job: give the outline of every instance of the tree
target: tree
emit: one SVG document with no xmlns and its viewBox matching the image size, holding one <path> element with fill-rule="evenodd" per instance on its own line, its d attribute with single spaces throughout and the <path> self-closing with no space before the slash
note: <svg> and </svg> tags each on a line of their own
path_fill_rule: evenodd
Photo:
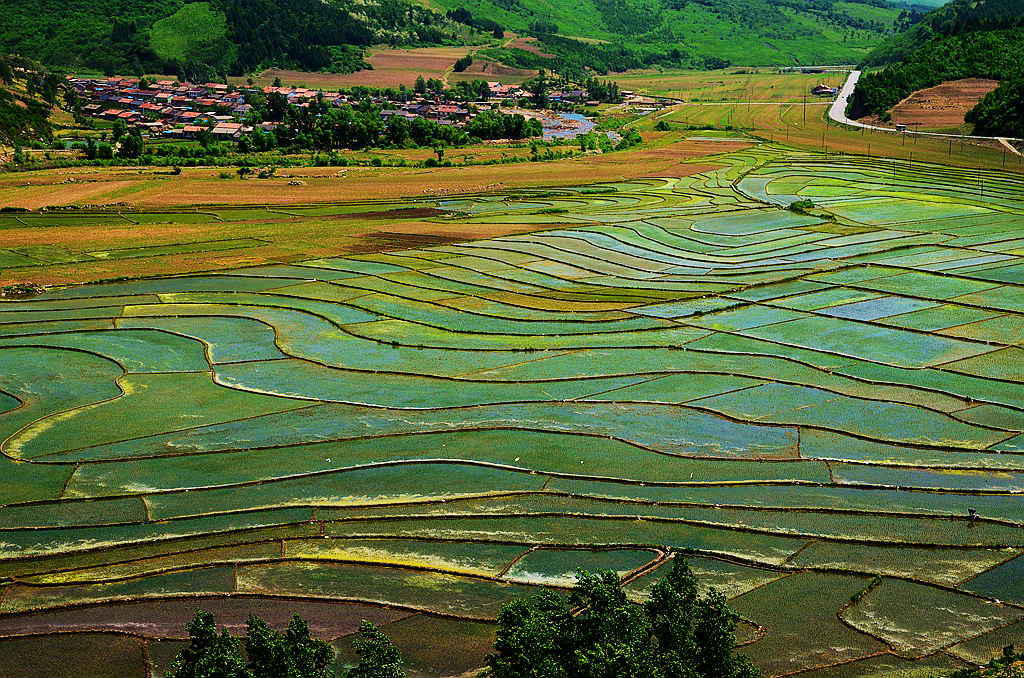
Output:
<svg viewBox="0 0 1024 678">
<path fill-rule="evenodd" d="M 517 599 L 503 605 L 499 614 L 495 651 L 487 659 L 491 678 L 756 678 L 757 670 L 748 659 L 737 655 L 734 630 L 738 617 L 726 605 L 724 597 L 714 590 L 701 597 L 696 579 L 682 557 L 676 557 L 670 573 L 654 587 L 649 601 L 643 606 L 632 604 L 626 597 L 615 572 L 578 573 L 577 582 L 568 599 L 547 591 L 529 600 Z"/>
<path fill-rule="evenodd" d="M 426 82 L 422 75 L 418 75 L 415 81 L 414 86 L 414 90 L 417 94 L 422 95 L 426 93 L 427 89 Z"/>
<path fill-rule="evenodd" d="M 127 125 L 125 121 L 121 119 L 119 119 L 114 122 L 111 132 L 111 139 L 113 143 L 117 143 L 127 132 Z"/>
<path fill-rule="evenodd" d="M 200 610 L 186 627 L 190 638 L 190 645 L 179 653 L 167 674 L 167 678 L 251 678 L 252 674 L 247 669 L 241 654 L 239 641 L 231 637 L 225 629 L 218 636 L 213 614 Z"/>
<path fill-rule="evenodd" d="M 370 622 L 363 620 L 353 645 L 359 658 L 359 663 L 348 671 L 345 678 L 405 678 L 405 672 L 402 666 L 402 658 L 399 649 L 391 642 L 390 638 Z"/>
<path fill-rule="evenodd" d="M 268 94 L 265 101 L 265 116 L 267 120 L 277 122 L 283 120 L 290 106 L 287 97 L 280 93 L 275 91 Z"/>
<path fill-rule="evenodd" d="M 330 645 L 324 641 L 312 638 L 307 623 L 297 615 L 292 618 L 285 633 L 281 633 L 272 628 L 261 618 L 251 615 L 247 621 L 246 652 L 254 678 L 325 678 L 333 657 L 333 651 Z"/>
<path fill-rule="evenodd" d="M 531 94 L 531 102 L 538 108 L 545 108 L 548 103 L 547 91 L 548 87 L 543 69 L 541 69 L 540 74 L 532 81 L 528 85 L 528 90 Z"/>
<path fill-rule="evenodd" d="M 132 159 L 138 158 L 142 154 L 144 147 L 143 138 L 138 130 L 132 130 L 122 138 L 118 154 L 121 158 Z"/>
</svg>

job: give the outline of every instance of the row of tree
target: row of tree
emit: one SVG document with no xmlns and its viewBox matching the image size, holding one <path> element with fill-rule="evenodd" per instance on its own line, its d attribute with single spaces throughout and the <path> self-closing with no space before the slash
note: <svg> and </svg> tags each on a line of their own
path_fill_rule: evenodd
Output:
<svg viewBox="0 0 1024 678">
<path fill-rule="evenodd" d="M 647 602 L 640 606 L 629 601 L 615 572 L 578 573 L 576 585 L 567 596 L 548 590 L 530 599 L 514 599 L 501 607 L 493 653 L 486 659 L 489 678 L 756 678 L 758 671 L 748 659 L 736 653 L 735 627 L 739 616 L 730 610 L 723 595 L 714 590 L 701 595 L 695 576 L 682 557 L 676 557 L 669 573 L 655 585 Z M 307 624 L 296 615 L 282 634 L 254 615 L 248 620 L 244 645 L 224 630 L 218 635 L 213 614 L 200 611 L 187 626 L 191 643 L 176 658 L 166 678 L 328 678 L 335 654 L 329 644 L 312 637 Z M 404 678 L 401 653 L 384 633 L 364 620 L 353 644 L 359 662 L 345 669 L 343 678 Z"/>
<path fill-rule="evenodd" d="M 332 106 L 320 99 L 304 107 L 293 106 L 280 94 L 272 92 L 259 100 L 253 98 L 254 108 L 247 117 L 247 122 L 256 125 L 266 120 L 280 123 L 271 131 L 257 130 L 240 137 L 238 150 L 244 153 L 269 150 L 280 147 L 324 151 L 339 149 L 362 149 L 370 147 L 457 146 L 488 139 L 522 139 L 541 136 L 543 130 L 540 122 L 517 114 L 506 114 L 496 111 L 481 111 L 462 128 L 421 117 L 410 119 L 395 114 L 385 122 L 381 116 L 382 109 L 366 99 L 356 106 Z"/>
</svg>

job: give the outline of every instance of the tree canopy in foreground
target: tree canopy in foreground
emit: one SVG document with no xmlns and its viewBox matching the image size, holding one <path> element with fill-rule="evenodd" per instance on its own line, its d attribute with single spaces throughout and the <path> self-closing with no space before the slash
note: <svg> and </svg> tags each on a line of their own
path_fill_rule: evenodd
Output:
<svg viewBox="0 0 1024 678">
<path fill-rule="evenodd" d="M 640 606 L 629 601 L 615 572 L 579 572 L 576 586 L 567 598 L 549 591 L 528 599 L 517 599 L 504 604 L 499 615 L 495 652 L 487 658 L 492 678 L 755 678 L 759 673 L 749 659 L 736 654 L 735 625 L 739 617 L 728 608 L 724 596 L 713 589 L 701 596 L 695 576 L 682 557 L 676 557 L 670 573 L 654 586 L 649 601 Z"/>
</svg>

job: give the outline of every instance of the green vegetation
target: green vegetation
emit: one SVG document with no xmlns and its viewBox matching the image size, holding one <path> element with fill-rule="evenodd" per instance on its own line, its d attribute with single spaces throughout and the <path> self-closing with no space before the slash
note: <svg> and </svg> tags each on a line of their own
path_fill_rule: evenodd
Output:
<svg viewBox="0 0 1024 678">
<path fill-rule="evenodd" d="M 38 62 L 15 55 L 0 55 L 0 144 L 17 146 L 32 142 L 48 142 L 52 140 L 53 132 L 50 116 L 56 105 L 63 104 L 77 117 L 80 104 L 72 91 L 65 86 L 58 75 L 46 72 Z M 14 161 L 19 161 L 20 150 L 16 149 Z"/>
<path fill-rule="evenodd" d="M 164 609 L 180 604 L 230 607 L 288 605 L 327 638 L 351 638 L 365 618 L 395 642 L 411 675 L 460 675 L 484 665 L 546 659 L 567 672 L 614 673 L 605 651 L 656 676 L 681 653 L 693 667 L 690 639 L 710 635 L 720 656 L 747 656 L 764 674 L 807 673 L 847 661 L 853 674 L 891 666 L 920 673 L 951 673 L 957 657 L 986 659 L 1020 630 L 1024 424 L 1021 367 L 1024 184 L 1021 173 L 792 149 L 751 137 L 733 151 L 680 164 L 678 149 L 715 141 L 687 138 L 676 127 L 621 155 L 522 168 L 524 187 L 471 192 L 485 173 L 396 170 L 294 173 L 251 164 L 268 177 L 218 180 L 217 169 L 145 176 L 143 191 L 231 196 L 267 204 L 15 211 L 0 213 L 0 228 L 19 237 L 0 249 L 5 280 L 78 279 L 156 270 L 176 275 L 60 287 L 0 304 L 1 613 L 15 633 L 31 624 L 114 625 L 130 608 L 153 638 L 98 637 L 97 646 L 129 643 L 141 672 L 170 664 Z M 714 610 L 716 622 L 668 635 L 658 621 L 663 610 Z M 331 192 L 375 176 L 388 193 L 339 205 Z M 661 586 L 671 552 L 687 554 L 699 594 L 680 575 Z M 96 637 L 73 631 L 32 649 L 66 657 L 68 644 Z M 46 199 L 76 204 L 81 186 L 50 184 Z M 622 159 L 669 176 L 620 179 Z M 123 183 L 132 172 L 116 171 L 116 200 L 137 200 Z M 452 189 L 409 199 L 415 181 Z M 573 594 L 573 568 L 608 573 L 588 576 Z M 0 648 L 24 649 L 22 634 L 0 640 Z M 358 661 L 343 640 L 336 664 Z M 10 195 L 32 196 L 20 176 Z M 810 200 L 812 215 L 786 208 Z"/>
<path fill-rule="evenodd" d="M 360 626 L 357 637 L 353 643 L 354 648 L 359 659 L 358 663 L 345 673 L 345 678 L 405 678 L 405 672 L 402 666 L 402 658 L 401 653 L 388 636 L 377 628 L 370 622 L 363 620 Z"/>
<path fill-rule="evenodd" d="M 1003 647 L 1001 654 L 992 658 L 982 669 L 962 669 L 949 674 L 949 678 L 1015 678 L 1020 675 L 1022 667 L 1021 662 L 1024 662 L 1024 654 L 1018 653 L 1013 645 Z"/>
<path fill-rule="evenodd" d="M 237 46 L 227 40 L 228 29 L 226 17 L 223 12 L 212 10 L 209 2 L 196 2 L 185 5 L 174 14 L 153 24 L 150 35 L 150 46 L 159 58 L 165 61 L 186 65 L 196 64 L 215 73 L 226 73 L 237 57 Z"/>
<path fill-rule="evenodd" d="M 1004 80 L 1024 78 L 1024 27 L 979 31 L 936 37 L 924 43 L 904 60 L 887 66 L 879 72 L 865 74 L 859 82 L 850 103 L 850 116 L 857 117 L 868 114 L 884 114 L 887 110 L 914 91 L 937 85 L 945 81 L 969 77 L 976 77 Z M 1002 101 L 1006 94 L 1005 90 L 1001 97 L 990 102 Z"/>
<path fill-rule="evenodd" d="M 379 0 L 354 7 L 311 0 L 215 0 L 189 3 L 184 0 L 159 0 L 152 2 L 109 0 L 13 0 L 4 6 L 4 21 L 0 23 L 0 52 L 27 54 L 48 65 L 77 69 L 95 69 L 111 74 L 173 73 L 198 82 L 273 66 L 311 70 L 351 71 L 363 67 L 362 48 L 373 43 L 404 45 L 460 43 L 474 31 L 418 4 L 397 0 Z"/>
<path fill-rule="evenodd" d="M 1001 80 L 1003 84 L 968 114 L 968 121 L 976 124 L 979 134 L 1021 137 L 1020 85 L 1014 82 L 1024 77 L 1024 17 L 1016 0 L 986 0 L 982 2 L 955 0 L 921 17 L 918 23 L 882 44 L 864 59 L 864 66 L 885 66 L 882 70 L 866 74 L 861 78 L 851 99 L 848 114 L 854 118 L 872 114 L 888 119 L 889 109 L 914 91 L 934 86 L 945 81 L 971 77 Z"/>
<path fill-rule="evenodd" d="M 713 589 L 704 596 L 699 595 L 696 577 L 681 557 L 676 559 L 669 573 L 652 588 L 649 599 L 641 608 L 628 600 L 616 572 L 608 571 L 592 574 L 582 570 L 568 599 L 552 592 L 542 593 L 528 601 L 516 600 L 505 604 L 499 613 L 495 653 L 487 658 L 492 678 L 519 678 L 525 676 L 561 676 L 567 678 L 617 678 L 623 676 L 644 676 L 653 677 L 689 675 L 698 678 L 756 678 L 758 671 L 747 658 L 735 655 L 735 627 L 738 616 L 729 610 L 723 595 Z"/>
<path fill-rule="evenodd" d="M 590 65 L 599 72 L 654 65 L 713 68 L 731 63 L 752 65 L 844 63 L 856 61 L 892 31 L 900 10 L 881 2 L 857 3 L 826 0 L 807 3 L 767 0 L 733 0 L 729 2 L 695 3 L 667 1 L 653 3 L 636 0 L 590 0 L 585 4 L 531 0 L 442 0 L 443 7 L 468 9 L 474 15 L 487 16 L 513 30 L 538 36 L 542 51 L 556 55 L 556 61 L 520 50 L 505 50 L 506 63 L 527 68 L 546 67 L 563 73 Z"/>
<path fill-rule="evenodd" d="M 991 92 L 973 109 L 967 114 L 965 121 L 974 124 L 974 134 L 994 136 L 1005 136 L 1019 138 L 1024 138 L 1024 77 L 1002 82 L 996 90 Z"/>
<path fill-rule="evenodd" d="M 214 615 L 201 609 L 187 625 L 190 641 L 189 646 L 178 654 L 167 674 L 167 678 L 326 678 L 334 654 L 327 642 L 312 638 L 307 623 L 297 615 L 292 618 L 284 635 L 273 629 L 260 617 L 249 616 L 245 641 L 245 660 L 242 655 L 239 641 L 229 635 L 225 628 L 218 636 Z"/>
<path fill-rule="evenodd" d="M 893 31 L 900 12 L 880 0 L 794 2 L 790 0 L 731 0 L 727 3 L 689 3 L 672 0 L 589 0 L 587 5 L 536 0 L 443 0 L 444 15 L 409 0 L 373 0 L 363 3 L 311 0 L 211 0 L 207 2 L 94 0 L 11 0 L 5 7 L 5 20 L 0 26 L 0 51 L 28 54 L 51 66 L 94 69 L 113 74 L 170 73 L 200 81 L 272 67 L 345 72 L 367 67 L 361 52 L 371 43 L 398 46 L 480 43 L 502 38 L 506 29 L 537 35 L 543 50 L 556 56 L 544 66 L 566 73 L 583 74 L 589 67 L 600 73 L 655 65 L 714 68 L 730 64 L 775 64 L 848 62 L 858 59 Z M 546 58 L 521 49 L 496 48 L 481 55 L 494 59 L 502 54 L 510 65 L 533 68 Z"/>
<path fill-rule="evenodd" d="M 936 37 L 945 37 L 980 31 L 1008 28 L 1024 25 L 1024 20 L 1018 0 L 984 0 L 977 2 L 966 0 L 952 0 L 928 13 L 915 25 L 905 32 L 893 36 L 874 49 L 862 62 L 865 66 L 880 66 L 910 58 L 912 54 Z"/>
</svg>

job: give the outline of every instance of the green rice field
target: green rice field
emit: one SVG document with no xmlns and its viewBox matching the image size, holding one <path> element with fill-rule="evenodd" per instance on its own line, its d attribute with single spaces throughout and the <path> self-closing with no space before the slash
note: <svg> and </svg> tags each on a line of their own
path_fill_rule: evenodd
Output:
<svg viewBox="0 0 1024 678">
<path fill-rule="evenodd" d="M 684 552 L 704 584 L 723 590 L 743 619 L 737 635 L 765 676 L 931 675 L 979 663 L 1024 636 L 1024 183 L 1019 175 L 851 156 L 797 153 L 768 143 L 709 160 L 718 167 L 693 176 L 415 201 L 444 212 L 432 219 L 460 224 L 532 224 L 530 233 L 296 263 L 62 288 L 0 304 L 0 663 L 2 676 L 50 676 L 69 648 L 86 657 L 78 676 L 151 678 L 162 674 L 184 639 L 184 623 L 200 605 L 237 631 L 251 611 L 278 623 L 297 611 L 347 659 L 359 619 L 371 619 L 397 640 L 415 677 L 454 676 L 483 665 L 501 603 L 546 588 L 565 591 L 578 567 L 616 570 L 632 600 L 642 601 L 674 552 Z M 0 268 L 44 266 L 74 254 L 46 248 L 0 248 Z M 85 254 L 96 259 L 199 252 L 193 244 L 150 251 L 139 248 Z M 346 204 L 305 209 L 320 216 L 346 213 Z M 244 239 L 206 243 L 225 250 L 255 246 Z M 806 198 L 816 207 L 798 214 L 785 207 Z M 246 211 L 223 206 L 216 217 L 228 221 Z M 74 219 L 102 223 L 109 215 L 81 212 Z"/>
</svg>

